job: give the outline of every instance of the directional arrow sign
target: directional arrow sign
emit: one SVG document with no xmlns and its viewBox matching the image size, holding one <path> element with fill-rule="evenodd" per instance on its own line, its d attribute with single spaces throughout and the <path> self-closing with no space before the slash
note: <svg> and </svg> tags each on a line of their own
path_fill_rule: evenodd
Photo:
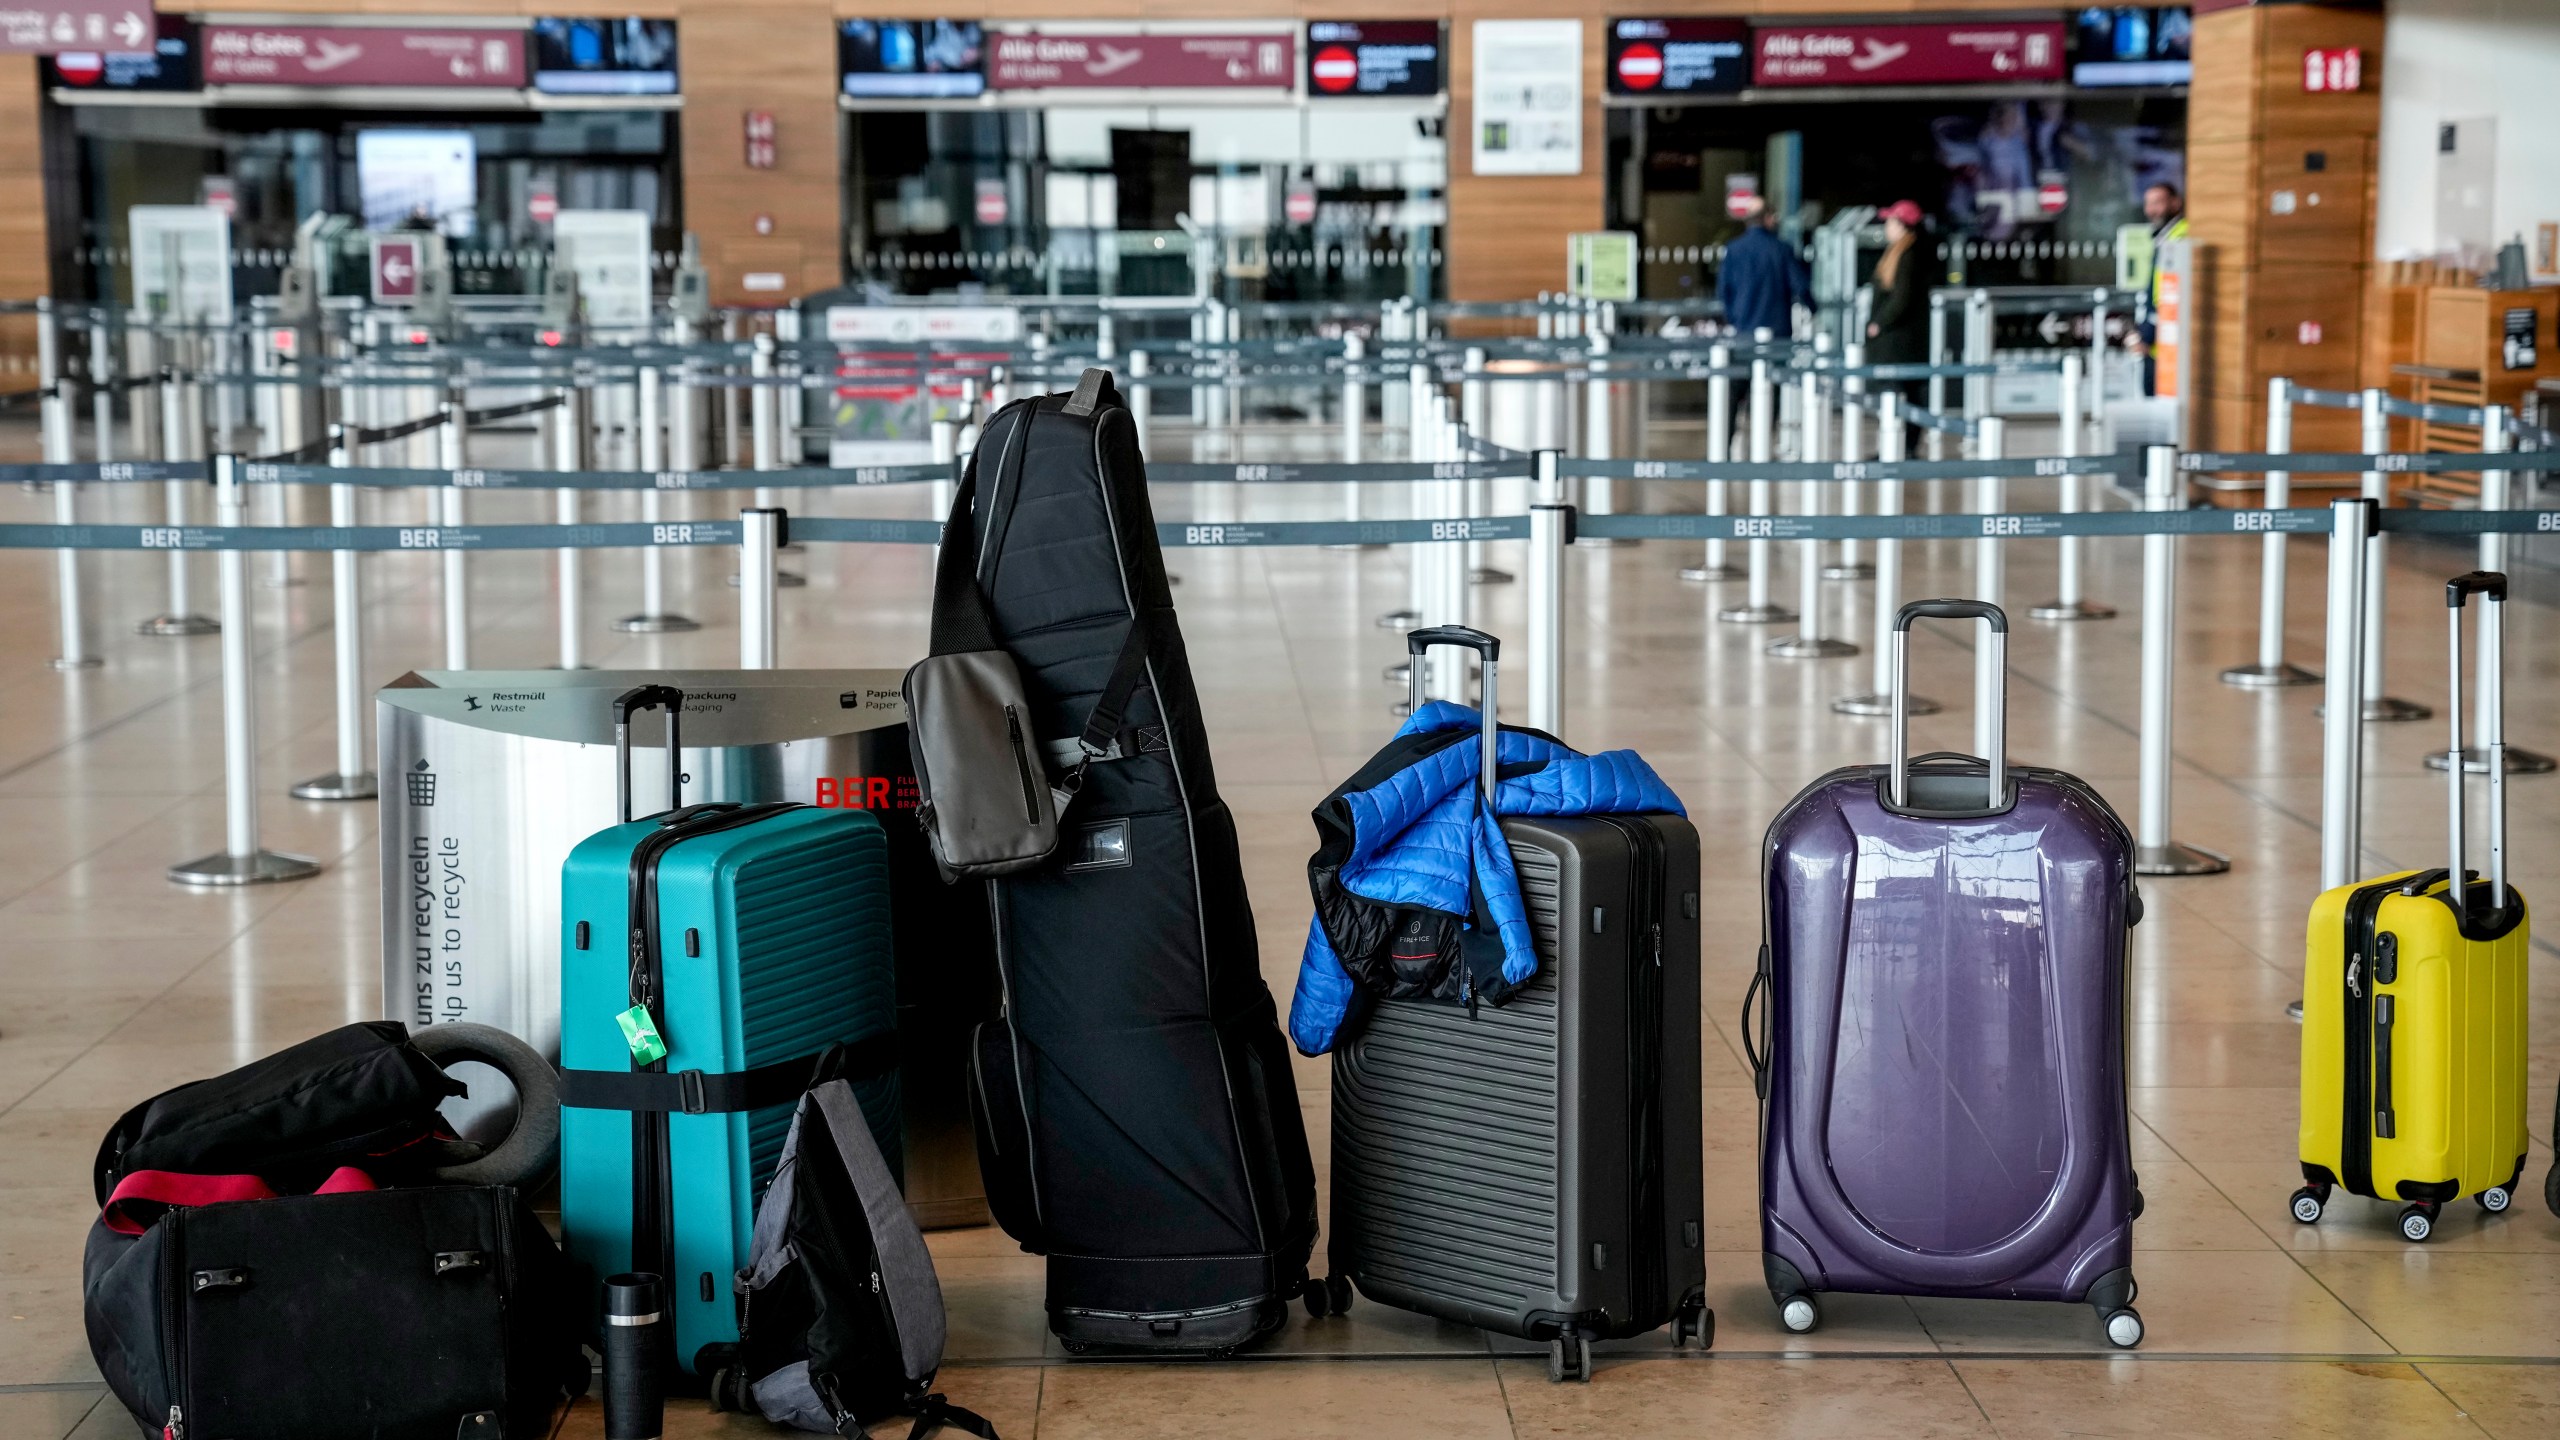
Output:
<svg viewBox="0 0 2560 1440">
<path fill-rule="evenodd" d="M 372 298 L 376 304 L 409 304 L 416 300 L 418 292 L 418 272 L 422 239 L 414 235 L 377 234 L 372 236 Z"/>
<path fill-rule="evenodd" d="M 58 54 L 67 51 L 105 51 L 136 52 L 148 49 L 157 32 L 149 0 L 0 0 L 0 52 Z"/>
<path fill-rule="evenodd" d="M 2059 314 L 2054 312 L 2047 312 L 2037 323 L 2037 332 L 2049 345 L 2059 343 L 2068 328 L 2067 324 Z"/>
</svg>

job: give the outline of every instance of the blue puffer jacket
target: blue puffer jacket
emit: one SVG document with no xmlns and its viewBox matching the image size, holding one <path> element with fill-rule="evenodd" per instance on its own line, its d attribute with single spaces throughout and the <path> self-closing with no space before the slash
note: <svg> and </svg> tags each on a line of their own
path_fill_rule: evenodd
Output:
<svg viewBox="0 0 2560 1440">
<path fill-rule="evenodd" d="M 1470 916 L 1488 918 L 1500 945 L 1499 978 L 1481 987 L 1497 1003 L 1536 974 L 1538 959 L 1510 853 L 1496 816 L 1557 817 L 1617 813 L 1686 813 L 1678 799 L 1645 762 L 1631 750 L 1584 755 L 1543 734 L 1506 728 L 1499 733 L 1494 815 L 1483 815 L 1478 796 L 1480 718 L 1475 709 L 1434 701 L 1410 718 L 1395 739 L 1315 811 L 1321 846 L 1309 865 L 1315 907 L 1290 1015 L 1291 1040 L 1307 1056 L 1326 1053 L 1385 983 L 1380 978 L 1396 960 L 1413 960 L 1395 940 L 1435 926 L 1448 938 L 1470 927 Z"/>
</svg>

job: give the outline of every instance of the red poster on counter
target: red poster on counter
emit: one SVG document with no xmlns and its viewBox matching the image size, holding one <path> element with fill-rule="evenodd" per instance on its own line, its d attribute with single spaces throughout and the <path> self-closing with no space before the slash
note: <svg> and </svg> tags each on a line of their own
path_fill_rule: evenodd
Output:
<svg viewBox="0 0 2560 1440">
<path fill-rule="evenodd" d="M 1904 25 L 1795 25 L 1761 28 L 1754 31 L 1754 84 L 1761 87 L 1860 86 L 2056 80 L 2063 76 L 2064 27 L 2058 22 L 1985 21 Z"/>
<path fill-rule="evenodd" d="M 275 85 L 306 87 L 378 86 L 522 88 L 526 82 L 523 29 L 498 29 L 206 24 L 202 32 L 203 77 L 208 84 Z"/>
<path fill-rule="evenodd" d="M 988 85 L 993 90 L 1106 89 L 1294 89 L 1297 69 L 1296 36 L 1288 31 L 1149 33 L 1034 29 L 999 32 L 989 38 Z"/>
</svg>

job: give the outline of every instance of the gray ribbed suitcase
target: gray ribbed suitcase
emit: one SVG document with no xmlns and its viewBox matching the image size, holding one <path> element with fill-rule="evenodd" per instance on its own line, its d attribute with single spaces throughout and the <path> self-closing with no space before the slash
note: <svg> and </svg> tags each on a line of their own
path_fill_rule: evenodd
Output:
<svg viewBox="0 0 2560 1440">
<path fill-rule="evenodd" d="M 1699 974 L 1699 846 L 1690 822 L 1668 814 L 1503 820 L 1542 962 L 1538 976 L 1506 1005 L 1467 1008 L 1422 1000 L 1381 1000 L 1363 1027 L 1334 1053 L 1330 1257 L 1335 1304 L 1346 1276 L 1371 1300 L 1550 1344 L 1551 1378 L 1589 1378 L 1589 1340 L 1632 1336 L 1671 1323 L 1673 1344 L 1713 1340 L 1704 1297 Z M 1493 665 L 1485 665 L 1485 713 L 1493 713 Z"/>
</svg>

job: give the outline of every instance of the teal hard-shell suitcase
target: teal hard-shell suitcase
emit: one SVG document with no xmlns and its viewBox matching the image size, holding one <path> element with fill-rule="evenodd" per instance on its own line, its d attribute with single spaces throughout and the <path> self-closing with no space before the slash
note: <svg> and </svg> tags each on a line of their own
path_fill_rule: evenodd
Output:
<svg viewBox="0 0 2560 1440">
<path fill-rule="evenodd" d="M 563 867 L 562 1141 L 561 1212 L 566 1250 L 582 1279 L 580 1313 L 591 1330 L 600 1322 L 596 1288 L 605 1276 L 636 1270 L 664 1276 L 675 1361 L 707 1375 L 725 1361 L 738 1336 L 733 1280 L 749 1253 L 756 1204 L 772 1178 L 798 1097 L 827 1053 L 849 1075 L 884 1156 L 899 1157 L 895 990 L 887 838 L 870 812 L 777 803 L 680 806 L 600 831 L 577 845 Z M 623 815 L 630 815 L 629 725 L 634 712 L 666 710 L 672 801 L 680 799 L 679 691 L 643 685 L 615 701 Z M 622 1017 L 644 1009 L 666 1052 L 655 1060 L 627 1034 Z"/>
</svg>

